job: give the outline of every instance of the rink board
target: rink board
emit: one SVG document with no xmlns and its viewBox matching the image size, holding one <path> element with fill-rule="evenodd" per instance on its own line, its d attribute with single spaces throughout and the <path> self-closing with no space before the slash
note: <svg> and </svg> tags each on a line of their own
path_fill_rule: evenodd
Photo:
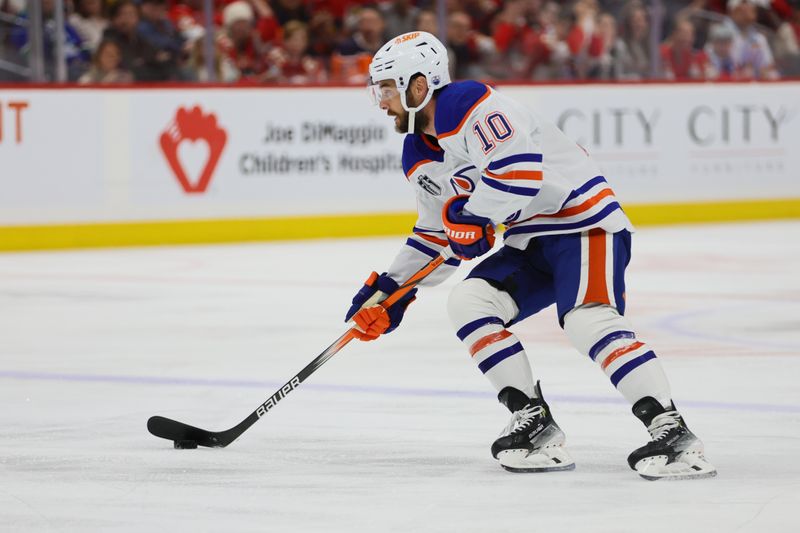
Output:
<svg viewBox="0 0 800 533">
<path fill-rule="evenodd" d="M 414 222 L 414 195 L 403 176 L 400 159 L 402 139 L 378 110 L 370 105 L 362 88 L 324 88 L 68 88 L 41 88 L 0 88 L 0 184 L 0 246 L 2 250 L 404 234 Z M 800 217 L 800 154 L 791 143 L 800 136 L 800 82 L 760 84 L 662 84 L 506 86 L 500 88 L 551 119 L 595 157 L 636 224 L 669 223 Z"/>
</svg>

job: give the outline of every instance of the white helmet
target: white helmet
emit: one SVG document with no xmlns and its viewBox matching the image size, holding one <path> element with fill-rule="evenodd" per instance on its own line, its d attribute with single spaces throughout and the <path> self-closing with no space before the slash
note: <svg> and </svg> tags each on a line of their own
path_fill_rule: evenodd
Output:
<svg viewBox="0 0 800 533">
<path fill-rule="evenodd" d="M 409 113 L 409 130 L 413 132 L 414 113 L 424 107 L 430 100 L 434 91 L 450 83 L 447 48 L 431 33 L 417 31 L 403 34 L 384 44 L 375 54 L 369 67 L 370 79 L 370 88 L 379 101 L 380 90 L 377 86 L 379 82 L 390 79 L 394 80 L 403 106 Z M 428 91 L 424 99 L 415 107 L 409 107 L 406 101 L 406 90 L 411 79 L 416 74 L 424 75 L 428 84 Z"/>
</svg>

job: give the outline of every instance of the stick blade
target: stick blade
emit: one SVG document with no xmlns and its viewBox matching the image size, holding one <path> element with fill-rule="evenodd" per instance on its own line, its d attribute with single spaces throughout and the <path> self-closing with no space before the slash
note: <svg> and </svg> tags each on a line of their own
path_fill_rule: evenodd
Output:
<svg viewBox="0 0 800 533">
<path fill-rule="evenodd" d="M 147 428 L 150 433 L 157 437 L 173 441 L 193 440 L 200 446 L 209 447 L 224 447 L 229 443 L 224 440 L 220 434 L 212 432 L 161 416 L 152 416 L 147 423 Z"/>
</svg>

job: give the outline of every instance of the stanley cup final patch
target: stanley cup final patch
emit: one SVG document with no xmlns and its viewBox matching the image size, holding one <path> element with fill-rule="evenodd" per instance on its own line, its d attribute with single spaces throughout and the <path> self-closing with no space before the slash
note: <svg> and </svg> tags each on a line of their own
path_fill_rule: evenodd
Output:
<svg viewBox="0 0 800 533">
<path fill-rule="evenodd" d="M 417 180 L 417 184 L 424 190 L 430 194 L 434 196 L 441 196 L 442 192 L 441 186 L 424 174 L 420 174 Z"/>
</svg>

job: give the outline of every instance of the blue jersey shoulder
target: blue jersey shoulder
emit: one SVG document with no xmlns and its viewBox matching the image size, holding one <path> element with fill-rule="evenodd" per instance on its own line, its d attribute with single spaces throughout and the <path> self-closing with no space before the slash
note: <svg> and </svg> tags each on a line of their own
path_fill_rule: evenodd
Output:
<svg viewBox="0 0 800 533">
<path fill-rule="evenodd" d="M 444 152 L 438 145 L 436 139 L 422 134 L 408 134 L 405 138 L 403 147 L 402 160 L 403 170 L 407 178 L 415 167 L 421 163 L 429 161 L 442 162 L 444 159 Z"/>
<path fill-rule="evenodd" d="M 436 109 L 434 125 L 439 139 L 455 134 L 458 130 L 467 116 L 471 113 L 475 106 L 489 95 L 491 89 L 486 85 L 477 81 L 467 80 L 468 81 L 454 82 L 444 87 L 439 94 L 436 101 Z"/>
</svg>

